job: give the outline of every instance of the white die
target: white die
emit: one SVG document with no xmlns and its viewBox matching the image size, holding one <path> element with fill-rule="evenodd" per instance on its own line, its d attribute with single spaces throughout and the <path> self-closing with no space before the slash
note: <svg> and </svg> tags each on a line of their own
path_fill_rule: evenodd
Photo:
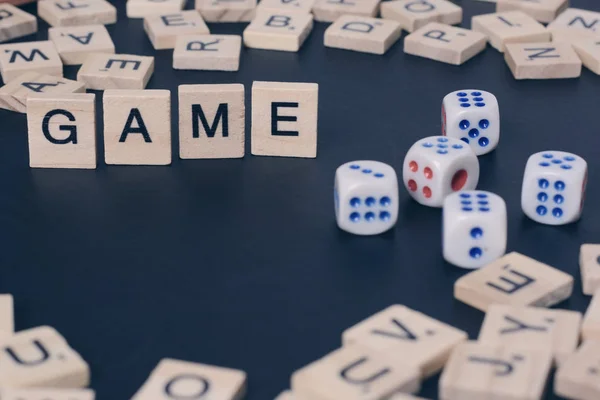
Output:
<svg viewBox="0 0 600 400">
<path fill-rule="evenodd" d="M 351 161 L 342 165 L 336 170 L 334 193 L 336 219 L 339 228 L 348 232 L 359 235 L 376 235 L 384 232 L 395 226 L 398 216 L 398 185 L 397 176 L 393 168 L 387 164 L 375 161 L 363 161 Z"/>
<path fill-rule="evenodd" d="M 409 193 L 415 200 L 424 205 L 434 207 L 441 207 L 446 196 L 454 192 L 462 190 L 471 190 L 476 188 L 479 177 L 479 163 L 477 157 L 470 147 L 460 140 L 449 137 L 439 136 L 433 136 L 417 141 L 409 150 L 405 158 L 403 168 L 403 181 Z"/>
<path fill-rule="evenodd" d="M 534 154 L 528 159 L 523 180 L 521 199 L 521 205 L 524 213 L 533 220 L 540 223 L 550 225 L 562 225 L 577 221 L 580 217 L 583 210 L 587 180 L 587 162 L 582 158 L 574 154 L 560 151 L 545 151 Z"/>
<path fill-rule="evenodd" d="M 454 193 L 446 197 L 443 208 L 443 236 L 442 243 L 444 260 L 456 266 L 469 269 L 481 268 L 505 254 L 507 239 L 507 213 L 505 201 L 499 196 L 493 193 L 473 190 Z"/>
<path fill-rule="evenodd" d="M 500 136 L 500 125 L 499 106 L 496 97 L 491 93 L 480 90 L 469 89 L 452 92 L 444 97 L 442 107 L 442 135 L 459 139 L 470 145 L 477 156 L 491 152 L 497 147 Z"/>
</svg>

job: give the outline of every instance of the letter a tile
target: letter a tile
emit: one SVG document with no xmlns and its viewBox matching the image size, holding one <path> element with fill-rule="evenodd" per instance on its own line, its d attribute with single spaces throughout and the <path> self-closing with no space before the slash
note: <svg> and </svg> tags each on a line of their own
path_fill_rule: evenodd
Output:
<svg viewBox="0 0 600 400">
<path fill-rule="evenodd" d="M 518 253 L 513 252 L 478 270 L 472 272 L 457 280 L 454 287 L 454 295 L 456 299 L 485 312 L 491 304 L 497 303 L 518 306 L 550 307 L 570 297 L 573 289 L 573 276 Z"/>
<path fill-rule="evenodd" d="M 509 345 L 499 346 L 490 345 L 473 342 L 467 342 L 458 346 L 452 354 L 442 374 L 439 384 L 439 400 L 494 399 L 531 400 L 538 400 L 542 398 L 552 363 L 552 358 L 549 351 L 535 351 L 518 348 Z"/>
<path fill-rule="evenodd" d="M 148 379 L 131 400 L 163 400 L 186 399 L 229 400 L 240 400 L 244 397 L 246 390 L 246 373 L 238 370 L 202 364 L 168 359 L 163 359 L 154 370 Z"/>
<path fill-rule="evenodd" d="M 462 331 L 419 312 L 413 310 L 401 305 L 392 305 L 350 328 L 344 331 L 342 338 L 344 345 L 358 344 L 374 351 L 393 354 L 402 354 L 405 361 L 417 366 L 425 377 L 433 375 L 443 367 L 454 347 L 467 339 L 467 334 Z"/>
<path fill-rule="evenodd" d="M 551 79 L 574 78 L 581 76 L 582 62 L 570 44 L 562 42 L 553 42 L 551 43 L 515 43 L 506 45 L 505 61 L 516 79 Z"/>
<path fill-rule="evenodd" d="M 420 384 L 418 367 L 408 365 L 401 358 L 375 353 L 361 346 L 354 345 L 341 348 L 297 371 L 292 376 L 292 391 L 302 399 L 337 400 L 377 400 L 386 398 L 398 391 L 409 393 L 413 393 L 419 390 Z"/>
<path fill-rule="evenodd" d="M 591 340 L 583 343 L 578 350 L 561 365 L 555 376 L 554 389 L 556 394 L 568 399 L 585 400 L 598 400 L 600 397 L 600 341 Z"/>
<path fill-rule="evenodd" d="M 65 65 L 78 65 L 82 64 L 90 54 L 97 53 L 115 54 L 115 46 L 105 26 L 103 25 L 89 25 L 87 26 L 49 28 L 48 33 L 49 39 L 53 41 L 62 60 Z"/>
</svg>

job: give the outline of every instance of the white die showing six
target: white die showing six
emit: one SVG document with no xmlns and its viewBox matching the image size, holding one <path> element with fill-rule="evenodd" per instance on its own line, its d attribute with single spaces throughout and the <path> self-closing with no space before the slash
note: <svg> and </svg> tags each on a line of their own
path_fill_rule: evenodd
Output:
<svg viewBox="0 0 600 400">
<path fill-rule="evenodd" d="M 480 90 L 467 89 L 469 90 L 461 90 L 450 93 L 444 97 L 442 105 L 442 135 L 459 139 L 469 144 L 477 156 L 489 153 L 497 147 L 500 136 L 500 118 L 498 101 L 492 93 Z"/>
<path fill-rule="evenodd" d="M 432 136 L 418 141 L 410 148 L 405 158 L 403 168 L 403 181 L 410 195 L 418 202 L 424 205 L 434 207 L 441 207 L 446 196 L 456 191 L 476 189 L 479 178 L 479 163 L 477 157 L 470 147 L 462 141 L 454 138 L 441 136 Z"/>
<path fill-rule="evenodd" d="M 351 161 L 342 165 L 336 170 L 334 190 L 335 211 L 337 223 L 340 229 L 359 235 L 376 235 L 384 232 L 395 226 L 398 216 L 398 182 L 396 174 L 393 168 L 387 164 L 375 161 L 363 161 Z"/>
<path fill-rule="evenodd" d="M 577 221 L 580 217 L 583 209 L 587 179 L 587 164 L 584 159 L 574 154 L 560 151 L 546 151 L 532 154 L 527 162 L 524 175 L 521 197 L 521 205 L 524 213 L 533 220 L 540 223 L 550 225 L 562 225 Z"/>
<path fill-rule="evenodd" d="M 507 211 L 505 201 L 499 196 L 490 192 L 473 190 L 455 193 L 446 197 L 443 208 L 443 234 L 442 243 L 444 260 L 456 266 L 469 269 L 481 268 L 505 254 L 507 239 Z"/>
</svg>

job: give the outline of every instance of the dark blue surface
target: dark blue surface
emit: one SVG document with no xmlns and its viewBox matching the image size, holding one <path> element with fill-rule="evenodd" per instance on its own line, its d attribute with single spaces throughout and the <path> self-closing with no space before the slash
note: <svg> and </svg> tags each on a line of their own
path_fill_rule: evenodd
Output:
<svg viewBox="0 0 600 400">
<path fill-rule="evenodd" d="M 319 82 L 320 86 L 319 156 L 316 160 L 257 157 L 219 161 L 180 161 L 174 139 L 174 161 L 171 167 L 129 167 L 100 165 L 97 171 L 29 170 L 25 116 L 0 110 L 0 222 L 3 246 L 0 255 L 0 291 L 15 294 L 18 330 L 46 324 L 56 327 L 92 366 L 92 385 L 101 400 L 129 399 L 162 357 L 170 357 L 243 369 L 249 374 L 249 400 L 269 400 L 288 386 L 291 372 L 339 347 L 342 330 L 391 304 L 401 303 L 467 331 L 475 339 L 484 314 L 452 299 L 453 282 L 466 272 L 445 263 L 441 255 L 441 210 L 418 206 L 402 188 L 399 224 L 392 232 L 373 238 L 351 236 L 336 229 L 331 198 L 335 167 L 352 159 L 376 159 L 393 165 L 400 175 L 405 152 L 419 138 L 440 134 L 440 109 L 443 96 L 460 88 L 477 88 L 493 92 L 499 100 L 502 118 L 502 136 L 498 150 L 481 158 L 480 189 L 496 192 L 507 200 L 509 220 L 509 247 L 576 276 L 575 294 L 560 307 L 583 311 L 590 299 L 582 295 L 578 264 L 579 245 L 600 240 L 600 187 L 597 174 L 600 163 L 598 113 L 600 78 L 585 69 L 580 79 L 549 81 L 515 81 L 499 52 L 490 48 L 459 68 L 403 54 L 401 41 L 383 57 L 325 48 L 322 43 L 326 25 L 318 23 L 299 54 L 244 49 L 239 73 L 173 71 L 171 51 L 153 51 L 139 20 L 127 20 L 122 1 L 119 5 L 119 23 L 108 28 L 120 53 L 156 55 L 156 70 L 148 88 L 171 89 L 175 112 L 178 84 L 243 82 L 246 86 L 248 108 L 252 80 Z M 528 155 L 546 149 L 567 150 L 587 159 L 591 171 L 585 212 L 580 223 L 563 227 L 544 226 L 529 221 L 520 210 L 520 184 Z M 493 12 L 492 4 L 463 0 L 466 27 L 472 15 Z M 209 26 L 214 33 L 242 33 L 244 24 Z M 437 397 L 437 377 L 425 382 L 421 395 L 433 399 Z M 595 0 L 572 0 L 572 6 L 600 11 Z M 24 40 L 47 39 L 47 25 L 42 21 L 38 35 Z M 66 77 L 75 78 L 77 68 L 67 67 Z M 173 132 L 177 132 L 177 112 L 173 116 Z"/>
</svg>

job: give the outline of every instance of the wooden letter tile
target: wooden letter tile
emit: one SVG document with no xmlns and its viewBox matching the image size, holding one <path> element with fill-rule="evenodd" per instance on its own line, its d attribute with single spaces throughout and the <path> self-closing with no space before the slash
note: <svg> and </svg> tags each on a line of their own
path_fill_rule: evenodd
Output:
<svg viewBox="0 0 600 400">
<path fill-rule="evenodd" d="M 117 54 L 115 55 L 97 53 L 89 56 L 83 64 L 78 73 L 77 79 L 85 84 L 88 89 L 102 90 L 111 89 L 144 89 L 150 79 L 154 70 L 154 57 L 149 57 L 134 55 Z"/>
<path fill-rule="evenodd" d="M 250 48 L 296 52 L 300 49 L 304 42 L 311 32 L 313 27 L 313 18 L 311 14 L 293 13 L 276 13 L 260 12 L 256 17 L 244 31 L 243 36 L 244 44 Z"/>
<path fill-rule="evenodd" d="M 70 348 L 65 339 L 55 330 L 49 327 L 40 327 L 19 332 L 3 343 L 0 353 L 0 387 L 5 388 L 43 387 L 50 388 L 77 388 L 86 387 L 90 380 L 90 371 L 88 365 L 77 352 Z"/>
<path fill-rule="evenodd" d="M 256 14 L 257 0 L 196 0 L 195 7 L 207 22 L 216 23 L 241 22 L 251 22 Z"/>
<path fill-rule="evenodd" d="M 214 85 L 179 85 L 179 126 L 180 158 L 187 159 L 240 158 L 244 156 L 245 120 L 244 86 L 240 84 L 218 84 Z"/>
<path fill-rule="evenodd" d="M 315 0 L 262 0 L 257 7 L 257 12 L 261 12 L 276 13 L 282 12 L 287 13 L 292 12 L 296 12 L 308 14 L 311 13 Z"/>
<path fill-rule="evenodd" d="M 502 13 L 479 15 L 472 18 L 472 29 L 486 35 L 491 45 L 499 51 L 504 52 L 507 43 L 511 43 L 526 42 L 530 43 L 537 42 L 549 42 L 551 38 L 550 32 L 540 23 L 530 16 L 521 11 L 511 11 Z"/>
<path fill-rule="evenodd" d="M 28 42 L 0 45 L 0 71 L 5 84 L 25 73 L 30 72 L 36 72 L 61 77 L 63 76 L 63 66 L 59 55 L 51 41 L 41 41 L 37 42 Z"/>
<path fill-rule="evenodd" d="M 573 49 L 571 45 L 567 43 L 551 42 L 553 43 L 515 43 L 506 45 L 505 61 L 516 79 L 558 79 L 579 77 L 581 75 L 582 63 L 577 54 Z"/>
<path fill-rule="evenodd" d="M 538 22 L 548 23 L 552 21 L 568 7 L 569 0 L 538 0 L 534 1 L 528 0 L 497 0 L 496 12 L 501 12 L 519 10 L 524 12 L 536 19 Z"/>
<path fill-rule="evenodd" d="M 407 36 L 405 40 L 404 51 L 405 53 L 419 56 L 455 65 L 460 65 L 473 57 L 485 49 L 486 43 L 486 36 L 480 33 L 465 29 L 438 23 L 430 23 Z"/>
<path fill-rule="evenodd" d="M 65 168 L 96 169 L 96 135 L 95 112 L 95 95 L 82 93 L 65 94 L 45 93 L 29 95 L 27 102 L 27 115 L 30 163 L 31 168 Z"/>
<path fill-rule="evenodd" d="M 400 38 L 401 32 L 400 24 L 394 21 L 373 18 L 369 17 L 351 16 L 342 16 L 326 30 L 324 42 L 325 46 L 330 47 L 382 55 Z"/>
<path fill-rule="evenodd" d="M 3 400 L 95 400 L 95 395 L 94 391 L 85 389 L 0 389 L 0 395 Z"/>
<path fill-rule="evenodd" d="M 417 366 L 425 377 L 433 375 L 443 367 L 454 347 L 468 338 L 466 333 L 451 326 L 418 312 L 401 305 L 393 305 L 344 331 L 342 338 L 344 345 L 358 344 L 374 351 L 392 354 L 402 354 L 405 361 Z"/>
<path fill-rule="evenodd" d="M 163 15 L 180 12 L 183 8 L 185 4 L 186 0 L 128 0 L 126 6 L 126 13 L 129 18 L 144 18 L 153 15 Z"/>
<path fill-rule="evenodd" d="M 580 255 L 579 259 L 580 269 L 583 287 L 583 293 L 587 295 L 593 295 L 600 287 L 600 244 L 583 244 L 580 249 Z M 600 57 L 600 45 L 598 45 L 598 54 Z"/>
<path fill-rule="evenodd" d="M 553 41 L 565 41 L 570 42 L 582 38 L 588 38 L 600 41 L 600 12 L 596 12 L 573 8 L 568 8 L 555 20 L 548 25 L 548 29 L 552 34 Z"/>
<path fill-rule="evenodd" d="M 252 89 L 252 116 L 251 139 L 251 151 L 253 155 L 272 156 L 315 158 L 317 154 L 318 91 L 319 86 L 315 83 L 254 82 Z"/>
<path fill-rule="evenodd" d="M 148 379 L 131 400 L 162 400 L 185 399 L 240 400 L 244 397 L 246 390 L 246 373 L 239 370 L 169 359 L 163 359 L 154 370 Z"/>
<path fill-rule="evenodd" d="M 541 307 L 550 307 L 570 297 L 573 289 L 573 276 L 518 253 L 513 252 L 478 270 L 473 271 L 457 280 L 454 287 L 454 298 L 485 312 L 491 304 L 502 304 Z"/>
<path fill-rule="evenodd" d="M 419 390 L 420 384 L 419 369 L 404 362 L 403 357 L 395 357 L 379 353 L 375 353 L 368 349 L 360 346 L 352 345 L 337 350 L 295 372 L 291 379 L 294 396 L 299 395 L 302 399 L 337 400 L 373 400 L 384 399 L 398 391 L 413 393 Z"/>
<path fill-rule="evenodd" d="M 27 99 L 29 95 L 40 93 L 65 94 L 72 93 L 84 93 L 86 89 L 81 82 L 69 80 L 69 79 L 39 74 L 35 72 L 30 72 L 20 76 L 1 88 L 0 89 L 0 108 L 23 113 L 27 113 Z"/>
<path fill-rule="evenodd" d="M 547 351 L 535 351 L 514 347 L 510 345 L 492 345 L 474 342 L 467 342 L 458 346 L 452 354 L 442 374 L 439 384 L 440 400 L 491 399 L 531 400 L 542 398 L 552 363 L 551 353 Z"/>
<path fill-rule="evenodd" d="M 38 13 L 39 17 L 45 20 L 50 26 L 75 26 L 99 24 L 107 25 L 116 23 L 117 19 L 117 13 L 115 7 L 105 0 L 42 0 L 38 2 Z"/>
<path fill-rule="evenodd" d="M 14 334 L 14 305 L 13 296 L 9 294 L 0 294 L 0 338 L 4 339 L 5 337 L 9 337 Z"/>
<path fill-rule="evenodd" d="M 171 161 L 171 106 L 169 90 L 106 90 L 103 98 L 104 112 L 105 163 L 111 165 L 169 165 Z"/>
<path fill-rule="evenodd" d="M 175 47 L 177 36 L 196 34 L 210 34 L 209 30 L 199 13 L 195 10 L 191 10 L 167 15 L 148 16 L 144 21 L 144 29 L 148 36 L 152 44 L 155 49 L 171 49 Z"/>
<path fill-rule="evenodd" d="M 81 65 L 91 53 L 100 53 L 115 54 L 115 46 L 107 30 L 104 25 L 87 25 L 89 26 L 71 27 L 65 27 L 49 28 L 48 33 L 49 39 L 53 42 L 62 60 L 65 65 Z"/>
<path fill-rule="evenodd" d="M 37 21 L 36 17 L 10 4 L 4 3 L 0 5 L 0 42 L 3 42 L 32 34 L 37 32 Z"/>
<path fill-rule="evenodd" d="M 203 70 L 236 71 L 239 69 L 242 38 L 236 35 L 195 35 L 191 36 L 178 36 L 173 55 L 173 68 L 185 70 Z"/>
<path fill-rule="evenodd" d="M 397 393 L 386 400 L 428 400 L 423 398 L 410 395 L 401 393 Z"/>
<path fill-rule="evenodd" d="M 375 17 L 378 13 L 380 0 L 316 0 L 315 4 L 313 7 L 314 20 L 321 22 L 333 22 L 343 15 L 349 15 L 371 17 Z"/>
<path fill-rule="evenodd" d="M 555 376 L 554 389 L 556 394 L 565 398 L 581 400 L 596 400 L 600 398 L 600 341 L 585 341 L 577 351 L 562 364 Z"/>
<path fill-rule="evenodd" d="M 561 363 L 574 352 L 578 345 L 582 316 L 579 312 L 563 310 L 551 310 L 532 307 L 514 306 L 496 304 L 489 306 L 479 337 L 479 342 L 489 344 L 499 345 L 503 344 L 534 350 L 551 351 L 557 363 Z"/>
<path fill-rule="evenodd" d="M 582 61 L 583 65 L 589 69 L 596 74 L 600 75 L 600 38 L 596 39 L 583 38 L 572 41 L 572 45 L 574 49 Z"/>
<path fill-rule="evenodd" d="M 463 15 L 462 8 L 447 0 L 395 0 L 393 1 L 385 2 L 381 4 L 381 10 L 382 18 L 394 20 L 399 22 L 403 28 L 409 32 L 413 32 L 431 22 L 437 22 L 450 25 L 461 24 Z"/>
<path fill-rule="evenodd" d="M 582 326 L 581 335 L 583 340 L 595 340 L 600 342 L 600 289 L 594 295 L 589 305 L 584 317 Z"/>
</svg>

